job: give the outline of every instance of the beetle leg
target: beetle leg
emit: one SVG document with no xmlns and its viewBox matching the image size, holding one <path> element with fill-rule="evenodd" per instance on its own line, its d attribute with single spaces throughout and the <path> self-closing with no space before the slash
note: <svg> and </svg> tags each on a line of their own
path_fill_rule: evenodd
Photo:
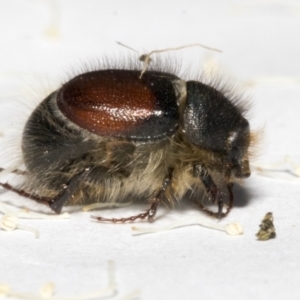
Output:
<svg viewBox="0 0 300 300">
<path fill-rule="evenodd" d="M 233 183 L 229 183 L 228 182 L 227 187 L 229 194 L 229 204 L 226 211 L 224 215 L 225 216 L 229 213 L 233 206 L 233 202 L 234 198 L 232 189 L 233 187 Z"/>
<path fill-rule="evenodd" d="M 212 216 L 219 218 L 221 218 L 227 215 L 231 209 L 233 204 L 233 197 L 232 188 L 233 184 L 228 182 L 227 187 L 227 188 L 229 192 L 229 205 L 225 213 L 223 213 L 223 207 L 224 203 L 222 194 L 219 188 L 218 188 L 209 174 L 206 168 L 202 165 L 195 165 L 194 168 L 194 174 L 199 177 L 205 188 L 205 189 L 210 201 L 213 203 L 217 202 L 218 208 L 218 212 L 214 212 L 205 207 L 204 205 L 197 201 L 194 201 L 204 212 Z"/>
<path fill-rule="evenodd" d="M 11 185 L 7 183 L 0 183 L 0 186 L 6 189 L 7 190 L 11 191 L 18 194 L 19 195 L 26 198 L 34 200 L 37 202 L 45 204 L 49 205 L 48 204 L 51 199 L 51 198 L 36 196 L 38 195 L 31 194 L 22 189 L 20 189 L 16 188 Z"/>
<path fill-rule="evenodd" d="M 86 176 L 90 169 L 86 168 L 85 170 L 73 176 L 68 182 L 68 183 L 63 185 L 63 189 L 59 194 L 49 201 L 48 200 L 48 204 L 53 211 L 58 214 L 61 212 L 63 206 L 72 196 L 78 187 L 80 183 Z"/>
<path fill-rule="evenodd" d="M 22 170 L 16 169 L 11 172 L 12 173 L 19 175 L 26 175 L 27 173 L 27 172 Z M 4 171 L 5 169 L 4 168 L 0 168 L 0 172 Z"/>
<path fill-rule="evenodd" d="M 162 200 L 166 190 L 170 185 L 172 178 L 172 176 L 173 168 L 169 168 L 168 173 L 163 182 L 162 186 L 154 198 L 154 200 L 150 207 L 146 212 L 133 216 L 125 218 L 106 218 L 99 216 L 90 216 L 94 219 L 104 222 L 122 223 L 135 221 L 139 219 L 143 219 L 147 218 L 149 222 L 154 222 L 157 211 L 158 206 Z"/>
<path fill-rule="evenodd" d="M 38 196 L 38 195 L 31 194 L 22 189 L 18 189 L 14 187 L 7 183 L 0 183 L 0 186 L 8 190 L 16 193 L 21 196 L 28 198 L 47 205 L 56 213 L 59 214 L 61 211 L 63 206 L 66 202 L 71 197 L 78 187 L 79 184 L 82 180 L 87 174 L 89 170 L 89 168 L 88 168 L 83 171 L 82 172 L 77 174 L 70 179 L 67 183 L 63 185 L 63 188 L 61 192 L 56 196 L 54 198 Z"/>
</svg>

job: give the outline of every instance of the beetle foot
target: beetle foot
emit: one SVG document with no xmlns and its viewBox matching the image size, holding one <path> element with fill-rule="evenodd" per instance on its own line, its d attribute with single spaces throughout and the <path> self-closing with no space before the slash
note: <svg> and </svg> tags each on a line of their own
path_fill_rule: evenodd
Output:
<svg viewBox="0 0 300 300">
<path fill-rule="evenodd" d="M 134 216 L 123 218 L 106 218 L 99 216 L 91 216 L 91 218 L 98 220 L 96 221 L 105 222 L 122 223 L 129 222 L 133 222 L 139 219 L 143 219 L 148 218 L 149 223 L 150 222 L 154 222 L 157 211 L 158 204 L 160 203 L 160 199 L 156 197 L 155 201 L 148 210 L 144 213 L 139 214 Z"/>
</svg>

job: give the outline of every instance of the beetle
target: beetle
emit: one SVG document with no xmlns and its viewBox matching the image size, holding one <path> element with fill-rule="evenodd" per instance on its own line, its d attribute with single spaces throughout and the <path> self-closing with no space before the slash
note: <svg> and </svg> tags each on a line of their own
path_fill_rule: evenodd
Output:
<svg viewBox="0 0 300 300">
<path fill-rule="evenodd" d="M 234 182 L 250 176 L 249 159 L 249 148 L 253 141 L 248 120 L 244 115 L 245 110 L 225 88 L 195 80 L 182 80 L 171 67 L 164 65 L 162 61 L 158 61 L 142 72 L 135 62 L 125 68 L 113 66 L 83 73 L 75 76 L 45 98 L 32 113 L 25 126 L 22 138 L 22 150 L 26 171 L 14 170 L 25 175 L 25 184 L 20 187 L 15 187 L 8 183 L 0 183 L 4 188 L 47 205 L 56 213 L 60 213 L 64 204 L 79 205 L 97 202 L 106 202 L 113 203 L 139 199 L 148 201 L 152 204 L 147 211 L 131 217 L 116 219 L 96 217 L 99 221 L 125 222 L 146 219 L 151 222 L 155 219 L 158 205 L 163 201 L 172 202 L 183 199 L 189 192 L 192 199 L 202 210 L 210 215 L 220 218 L 228 214 L 233 204 L 233 195 L 232 188 Z M 202 204 L 201 198 L 204 191 L 211 203 L 217 203 L 218 209 L 216 213 Z M 224 183 L 228 191 L 229 204 L 224 212 L 224 193 L 221 187 Z"/>
</svg>

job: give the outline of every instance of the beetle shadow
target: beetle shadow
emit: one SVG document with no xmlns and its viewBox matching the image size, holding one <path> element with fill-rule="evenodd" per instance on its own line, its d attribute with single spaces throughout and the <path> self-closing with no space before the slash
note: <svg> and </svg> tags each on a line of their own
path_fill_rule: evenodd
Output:
<svg viewBox="0 0 300 300">
<path fill-rule="evenodd" d="M 207 207 L 213 210 L 217 207 L 217 205 L 210 203 L 205 193 L 199 195 L 195 195 L 192 191 L 188 191 L 183 200 L 178 202 L 176 201 L 171 204 L 164 201 L 161 204 L 158 209 L 160 212 L 156 219 L 159 219 L 169 214 L 173 210 L 184 213 L 185 212 L 197 209 L 200 210 L 200 208 L 192 201 L 197 201 L 202 203 Z M 118 213 L 118 217 L 124 213 L 124 217 L 126 217 L 143 213 L 150 208 L 151 204 L 143 199 L 135 199 L 131 205 L 127 207 L 119 208 L 111 208 L 99 209 L 88 211 L 93 214 L 96 213 L 104 214 L 108 210 Z M 246 187 L 237 183 L 235 183 L 233 190 L 234 200 L 233 207 L 246 207 L 253 200 L 253 196 L 249 188 Z M 47 215 L 53 215 L 53 212 L 46 206 L 44 207 L 39 204 L 36 207 L 37 203 L 31 200 L 28 203 L 31 211 L 36 212 L 43 213 Z M 74 214 L 79 213 L 83 210 L 81 206 L 68 206 L 64 208 L 64 211 Z M 5 200 L 1 200 L 1 202 L 9 204 L 21 209 L 27 204 L 27 203 L 17 203 L 14 201 Z M 224 201 L 225 203 L 229 203 L 228 202 L 227 190 L 223 190 L 225 194 Z M 0 190 L 0 195 L 4 194 L 7 190 Z M 32 201 L 32 205 L 29 205 L 31 201 Z"/>
<path fill-rule="evenodd" d="M 198 202 L 202 204 L 206 207 L 213 210 L 218 207 L 216 204 L 212 204 L 204 192 L 200 196 L 193 193 L 193 191 L 189 191 L 184 197 L 183 201 L 179 202 L 175 207 L 175 210 L 179 210 L 186 211 L 194 209 L 200 209 L 195 202 Z M 233 199 L 233 207 L 244 207 L 248 206 L 252 199 L 252 194 L 249 189 L 242 185 L 235 183 L 233 190 L 234 201 Z M 223 189 L 222 190 L 224 193 L 224 203 L 228 205 L 228 194 L 227 190 Z"/>
<path fill-rule="evenodd" d="M 248 188 L 244 186 L 239 184 L 235 184 L 234 187 L 233 191 L 234 197 L 234 204 L 232 204 L 236 207 L 243 207 L 248 206 L 251 201 L 252 195 L 252 194 Z"/>
</svg>

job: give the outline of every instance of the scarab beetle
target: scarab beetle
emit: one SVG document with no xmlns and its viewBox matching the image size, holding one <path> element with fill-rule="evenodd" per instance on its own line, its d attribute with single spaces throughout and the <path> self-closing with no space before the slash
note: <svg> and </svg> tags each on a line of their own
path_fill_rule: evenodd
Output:
<svg viewBox="0 0 300 300">
<path fill-rule="evenodd" d="M 154 220 L 157 208 L 160 202 L 181 200 L 189 193 L 201 209 L 210 214 L 219 217 L 225 216 L 231 209 L 233 200 L 232 185 L 237 179 L 249 177 L 250 173 L 248 156 L 251 141 L 249 123 L 243 115 L 243 109 L 221 88 L 217 88 L 199 81 L 186 81 L 181 79 L 166 67 L 155 65 L 141 74 L 139 67 L 133 66 L 126 69 L 111 67 L 81 74 L 68 81 L 42 101 L 29 117 L 24 129 L 22 141 L 23 158 L 26 170 L 23 174 L 26 179 L 24 186 L 17 187 L 1 182 L 1 186 L 24 196 L 49 205 L 54 212 L 59 213 L 65 204 L 77 205 L 98 202 L 119 202 L 138 199 L 149 201 L 152 205 L 146 212 L 130 217 L 119 219 L 96 218 L 101 221 L 123 222 L 146 218 L 150 221 Z M 201 199 L 204 192 L 213 203 L 218 203 L 218 211 L 214 212 L 203 205 Z M 220 186 L 226 184 L 229 201 L 227 209 L 223 212 L 223 199 L 225 195 Z"/>
</svg>

